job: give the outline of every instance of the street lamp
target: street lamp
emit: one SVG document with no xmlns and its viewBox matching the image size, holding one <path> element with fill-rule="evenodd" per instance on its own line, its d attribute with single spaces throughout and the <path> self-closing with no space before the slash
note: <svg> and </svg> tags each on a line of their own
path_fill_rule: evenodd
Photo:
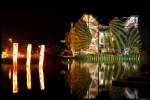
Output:
<svg viewBox="0 0 150 100">
<path fill-rule="evenodd" d="M 9 42 L 13 43 L 12 42 L 12 38 L 9 38 Z"/>
<path fill-rule="evenodd" d="M 8 45 L 9 49 L 9 54 L 11 57 L 12 53 L 11 50 L 12 52 L 12 38 L 10 38 L 8 39 L 9 43 Z"/>
</svg>

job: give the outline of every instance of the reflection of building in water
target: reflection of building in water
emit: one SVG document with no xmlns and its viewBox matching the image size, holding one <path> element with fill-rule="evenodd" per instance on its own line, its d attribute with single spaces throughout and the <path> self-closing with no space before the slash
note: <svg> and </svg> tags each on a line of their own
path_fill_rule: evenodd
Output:
<svg viewBox="0 0 150 100">
<path fill-rule="evenodd" d="M 11 67 L 9 70 L 9 76 L 8 74 L 10 81 L 11 79 Z"/>
<path fill-rule="evenodd" d="M 112 81 L 112 77 L 111 77 L 113 73 L 112 74 L 113 70 L 113 67 L 110 65 L 108 65 L 103 63 L 101 64 L 97 64 L 95 69 L 94 72 L 95 73 L 91 73 L 92 81 L 87 92 L 87 95 L 83 98 L 91 98 L 89 99 L 95 98 L 98 94 L 101 89 L 102 91 L 102 89 L 100 86 L 104 87 L 102 86 L 105 86 L 107 89 L 110 85 L 111 87 Z M 99 86 L 100 88 L 100 89 L 99 91 Z"/>
<path fill-rule="evenodd" d="M 114 80 L 123 79 L 126 77 L 131 76 L 136 74 L 138 70 L 137 64 L 127 63 L 123 62 L 122 64 L 121 62 L 115 63 L 93 63 L 81 62 L 73 61 L 73 62 L 70 67 L 71 69 L 68 75 L 69 79 L 68 81 L 70 82 L 71 92 L 73 93 L 78 91 L 83 91 L 87 90 L 86 93 L 84 92 L 82 93 L 85 93 L 83 97 L 83 94 L 82 94 L 83 98 L 88 99 L 86 98 L 90 99 L 95 98 L 98 94 L 100 92 L 104 90 L 110 90 L 112 85 L 112 81 Z M 90 75 L 90 78 L 87 77 L 89 77 L 89 76 L 85 77 L 84 73 L 82 68 L 88 69 L 90 71 L 87 71 Z M 90 81 L 88 81 L 91 77 L 92 80 Z M 88 89 L 82 90 L 84 88 L 83 87 Z M 84 85 L 84 82 L 86 82 L 86 85 Z M 80 92 L 76 93 L 79 95 Z M 78 83 L 82 82 L 81 83 L 81 84 Z M 91 82 L 89 83 L 87 82 Z M 88 84 L 88 87 L 87 85 Z"/>
<path fill-rule="evenodd" d="M 79 62 L 73 61 L 70 68 L 72 68 L 68 71 L 70 72 L 68 73 L 66 78 L 68 83 L 70 87 L 71 94 L 79 97 L 80 98 L 81 98 L 85 95 L 91 81 L 90 72 L 89 74 L 89 69 L 83 66 L 84 65 L 81 65 L 85 63 L 81 63 Z"/>
<path fill-rule="evenodd" d="M 99 82 L 100 90 L 98 90 L 97 87 L 99 86 L 97 86 L 96 85 L 95 90 L 97 89 L 97 92 L 100 91 L 103 91 L 103 89 L 108 89 L 108 90 L 110 89 L 112 85 L 112 81 L 115 80 L 122 79 L 127 76 L 134 75 L 135 75 L 135 72 L 136 74 L 138 70 L 138 66 L 135 64 L 131 65 L 133 64 L 124 63 L 112 64 L 106 64 L 102 63 L 98 66 L 100 67 L 99 74 L 99 78 L 97 73 L 96 76 L 97 74 L 96 79 L 100 81 Z M 90 95 L 91 95 L 91 98 L 97 96 L 91 93 Z M 89 94 L 90 92 L 90 87 L 88 92 Z M 91 84 L 93 84 L 92 81 Z M 92 90 L 94 90 L 93 88 Z M 88 97 L 90 98 L 90 96 Z"/>
</svg>

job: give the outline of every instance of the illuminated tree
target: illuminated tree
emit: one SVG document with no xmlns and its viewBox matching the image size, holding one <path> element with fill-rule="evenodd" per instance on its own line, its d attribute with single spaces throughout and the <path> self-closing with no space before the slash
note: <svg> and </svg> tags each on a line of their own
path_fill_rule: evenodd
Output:
<svg viewBox="0 0 150 100">
<path fill-rule="evenodd" d="M 128 48 L 128 52 L 131 53 L 135 52 L 133 53 L 139 53 L 139 48 L 141 48 L 142 44 L 140 34 L 138 30 L 138 28 L 132 27 L 128 29 L 127 32 L 127 38 L 126 47 Z"/>
<path fill-rule="evenodd" d="M 87 51 L 91 53 L 98 53 L 98 52 L 100 48 L 106 50 L 106 52 L 112 51 L 118 53 L 139 53 L 139 48 L 140 48 L 142 44 L 140 39 L 140 35 L 138 30 L 137 27 L 137 23 L 135 25 L 133 23 L 129 24 L 133 21 L 129 21 L 127 20 L 128 23 L 125 23 L 121 21 L 118 17 L 116 17 L 110 21 L 108 26 L 106 26 L 100 25 L 92 15 L 84 15 L 73 25 L 72 26 L 70 30 L 66 36 L 66 40 L 68 48 L 70 48 L 73 54 L 74 57 L 75 53 L 80 53 L 80 51 Z M 136 19 L 136 22 L 138 21 Z M 127 26 L 129 25 L 130 27 Z"/>
<path fill-rule="evenodd" d="M 82 50 L 88 49 L 90 43 L 92 38 L 92 36 L 87 26 L 86 22 L 81 19 L 79 19 L 77 23 L 74 24 L 74 26 L 72 26 L 67 38 L 67 42 L 71 43 L 70 44 L 71 51 L 74 52 L 72 53 L 78 52 Z"/>
<path fill-rule="evenodd" d="M 99 47 L 98 48 L 99 42 L 98 44 L 98 39 L 99 33 L 98 35 L 99 30 L 99 26 L 100 28 L 101 26 L 98 22 L 92 15 L 88 14 L 89 15 L 85 14 L 81 17 L 84 21 L 85 21 L 87 25 L 90 32 L 91 32 L 92 38 L 91 42 L 89 46 L 89 48 L 88 48 L 91 53 L 98 53 L 98 49 Z"/>
<path fill-rule="evenodd" d="M 110 22 L 108 27 L 110 27 L 108 29 L 111 35 L 112 32 L 112 35 L 115 39 L 117 47 L 117 49 L 119 52 L 124 49 L 125 49 L 125 44 L 127 39 L 126 38 L 126 33 L 124 27 L 124 23 L 117 17 L 116 17 L 111 21 Z"/>
</svg>

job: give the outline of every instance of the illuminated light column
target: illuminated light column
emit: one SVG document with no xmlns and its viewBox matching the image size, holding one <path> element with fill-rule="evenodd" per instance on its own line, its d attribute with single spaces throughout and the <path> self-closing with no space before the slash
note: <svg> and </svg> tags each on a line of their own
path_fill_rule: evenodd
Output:
<svg viewBox="0 0 150 100">
<path fill-rule="evenodd" d="M 30 67 L 31 57 L 31 53 L 32 45 L 30 44 L 28 44 L 27 49 L 27 56 L 26 69 L 26 73 L 27 77 L 26 75 L 27 79 L 27 88 L 30 89 L 31 89 L 31 74 Z"/>
<path fill-rule="evenodd" d="M 17 62 L 18 48 L 18 43 L 13 43 L 13 93 L 17 93 L 18 92 L 18 88 L 17 77 Z"/>
<path fill-rule="evenodd" d="M 39 65 L 39 72 L 40 86 L 41 90 L 44 90 L 45 89 L 44 80 L 43 68 L 44 56 L 45 45 L 41 45 L 40 48 L 40 52 Z"/>
</svg>

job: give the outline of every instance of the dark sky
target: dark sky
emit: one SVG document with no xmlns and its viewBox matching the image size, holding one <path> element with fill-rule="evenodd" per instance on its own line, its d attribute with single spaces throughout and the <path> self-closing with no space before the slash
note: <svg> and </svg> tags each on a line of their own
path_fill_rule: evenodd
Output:
<svg viewBox="0 0 150 100">
<path fill-rule="evenodd" d="M 81 9 L 78 8 L 72 11 L 70 10 L 65 9 L 49 8 L 38 8 L 34 7 L 36 8 L 3 8 L 2 23 L 2 37 L 5 37 L 2 39 L 8 39 L 8 37 L 11 37 L 19 41 L 25 41 L 30 40 L 35 41 L 33 40 L 44 41 L 59 41 L 60 39 L 64 39 L 64 33 L 69 29 L 71 20 L 72 21 L 76 21 L 85 11 Z"/>
<path fill-rule="evenodd" d="M 12 37 L 21 40 L 54 40 L 52 41 L 62 39 L 64 38 L 63 35 L 67 29 L 67 25 L 69 24 L 69 16 L 65 15 L 53 15 L 49 9 L 43 8 L 9 8 L 5 8 L 6 13 L 3 15 L 2 26 L 2 32 L 3 36 Z"/>
<path fill-rule="evenodd" d="M 51 3 L 47 2 L 32 2 L 32 3 L 24 1 L 19 3 L 12 2 L 12 5 L 11 3 L 7 4 L 6 2 L 4 7 L 3 5 L 1 9 L 2 23 L 2 43 L 7 40 L 10 36 L 11 37 L 15 40 L 20 42 L 35 41 L 40 41 L 57 42 L 61 39 L 64 39 L 64 35 L 67 30 L 69 30 L 70 24 L 71 21 L 75 21 L 78 20 L 83 13 L 91 13 L 95 16 L 96 16 L 99 21 L 104 21 L 102 22 L 106 23 L 114 17 L 117 16 L 125 16 L 137 14 L 142 14 L 138 12 L 140 10 L 136 7 L 140 5 L 133 6 L 131 5 L 120 5 L 114 6 L 116 5 L 108 6 L 104 4 L 106 4 L 105 2 L 101 3 L 97 2 L 89 2 L 82 1 L 78 2 L 72 1 L 70 0 L 69 4 L 62 4 L 62 2 Z M 145 31 L 143 39 L 144 38 L 146 38 L 145 42 L 147 45 L 148 41 L 148 32 L 146 33 Z M 144 25 L 142 26 L 146 27 L 148 26 Z M 143 22 L 144 23 L 147 21 Z"/>
</svg>

